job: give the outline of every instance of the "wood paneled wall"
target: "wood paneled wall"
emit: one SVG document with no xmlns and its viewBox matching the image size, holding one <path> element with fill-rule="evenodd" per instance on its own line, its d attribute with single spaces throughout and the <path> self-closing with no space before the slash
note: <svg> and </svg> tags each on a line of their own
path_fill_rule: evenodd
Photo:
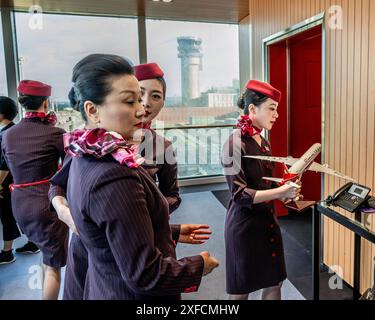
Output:
<svg viewBox="0 0 375 320">
<path fill-rule="evenodd" d="M 250 12 L 250 40 L 251 77 L 262 80 L 262 40 L 267 37 L 322 12 L 326 12 L 326 50 L 325 55 L 326 65 L 325 76 L 326 80 L 324 114 L 325 119 L 324 128 L 324 162 L 336 169 L 356 179 L 361 183 L 372 188 L 375 195 L 375 159 L 374 155 L 375 131 L 375 0 L 249 0 Z M 345 281 L 352 285 L 353 273 L 353 257 L 354 235 L 329 219 L 324 219 L 324 262 L 330 266 L 341 266 Z M 361 289 L 365 291 L 372 283 L 372 260 L 375 255 L 375 246 L 363 240 L 362 251 Z M 329 10 L 333 5 L 340 5 L 343 10 L 342 30 L 330 29 L 328 23 L 331 16 Z M 325 176 L 324 190 L 326 196 L 332 193 L 345 182 L 329 176 Z M 365 223 L 368 228 L 375 231 L 375 214 L 366 218 Z M 342 212 L 346 215 L 355 218 L 349 213 Z"/>
</svg>

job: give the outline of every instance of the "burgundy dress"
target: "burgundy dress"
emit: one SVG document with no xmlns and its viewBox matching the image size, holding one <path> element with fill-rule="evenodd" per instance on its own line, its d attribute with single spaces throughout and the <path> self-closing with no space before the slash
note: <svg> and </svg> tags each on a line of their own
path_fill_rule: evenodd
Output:
<svg viewBox="0 0 375 320">
<path fill-rule="evenodd" d="M 254 155 L 271 156 L 271 149 L 269 144 L 263 137 L 261 146 L 251 137 L 241 137 L 240 130 L 236 130 L 228 139 L 223 150 L 230 150 L 229 156 L 233 154 L 233 150 L 237 147 L 241 152 L 240 172 L 236 174 L 226 174 L 226 179 L 231 193 L 231 197 L 228 207 L 225 224 L 226 276 L 227 294 L 245 294 L 277 285 L 286 278 L 286 272 L 283 246 L 280 228 L 275 215 L 273 202 L 257 204 L 252 203 L 257 190 L 265 190 L 275 187 L 273 183 L 263 180 L 262 177 L 272 177 L 274 165 L 270 162 L 247 158 L 243 158 L 244 155 Z M 222 154 L 223 163 L 228 163 L 228 154 Z M 226 167 L 224 164 L 224 172 L 228 172 Z M 240 146 L 235 144 L 240 142 Z"/>
<path fill-rule="evenodd" d="M 180 293 L 185 291 L 196 290 L 200 283 L 203 271 L 203 258 L 199 255 L 177 260 L 169 222 L 169 213 L 168 204 L 153 180 L 144 168 L 131 169 L 118 163 L 109 155 L 100 159 L 89 156 L 72 159 L 68 182 L 67 197 L 72 215 L 80 238 L 88 252 L 88 268 L 84 291 L 84 299 L 128 299 L 132 300 L 149 299 L 179 299 Z"/>
<path fill-rule="evenodd" d="M 170 141 L 165 139 L 152 130 L 150 130 L 144 141 L 142 155 L 146 157 L 146 162 L 143 166 L 155 181 L 158 180 L 160 190 L 168 202 L 170 214 L 177 209 L 181 201 L 179 194 L 177 175 L 177 165 Z M 79 237 L 73 233 L 69 247 L 67 267 L 65 275 L 64 296 L 64 300 L 83 300 L 83 295 L 85 282 L 88 266 L 87 251 Z M 50 201 L 56 196 L 66 197 L 66 192 L 71 161 L 70 156 L 66 156 L 63 168 L 51 180 L 51 185 L 49 193 Z M 179 235 L 179 225 L 171 225 L 172 235 L 173 240 L 177 243 Z M 147 153 L 152 147 L 152 154 Z M 157 164 L 157 159 L 162 162 Z M 155 146 L 163 146 L 160 149 Z"/>
<path fill-rule="evenodd" d="M 14 179 L 14 184 L 23 184 L 47 180 L 55 174 L 58 167 L 59 159 L 64 157 L 63 141 L 62 136 L 66 131 L 43 122 L 38 118 L 24 118 L 16 125 L 6 131 L 3 137 L 2 146 L 4 158 Z M 66 263 L 68 240 L 68 227 L 59 220 L 55 214 L 51 213 L 48 199 L 49 183 L 14 189 L 11 196 L 13 213 L 17 222 L 27 237 L 39 247 L 43 254 L 43 263 L 51 267 L 63 267 Z"/>
<path fill-rule="evenodd" d="M 141 145 L 142 149 L 140 151 L 141 155 L 145 158 L 145 162 L 142 166 L 146 169 L 153 179 L 158 182 L 158 186 L 161 192 L 167 200 L 168 202 L 170 214 L 178 208 L 181 202 L 181 199 L 179 195 L 178 178 L 178 172 L 177 163 L 171 142 L 158 134 L 153 130 L 151 129 L 146 131 L 145 138 Z"/>
</svg>

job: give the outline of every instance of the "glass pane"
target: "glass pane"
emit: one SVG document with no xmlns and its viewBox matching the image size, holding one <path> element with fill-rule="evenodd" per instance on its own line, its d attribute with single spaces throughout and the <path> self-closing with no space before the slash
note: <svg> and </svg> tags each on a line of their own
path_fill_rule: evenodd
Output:
<svg viewBox="0 0 375 320">
<path fill-rule="evenodd" d="M 172 142 L 176 155 L 178 166 L 178 174 L 179 178 L 198 178 L 212 176 L 222 175 L 222 167 L 220 163 L 220 156 L 222 147 L 225 142 L 233 131 L 233 127 L 191 128 L 161 129 L 156 131 Z"/>
<path fill-rule="evenodd" d="M 7 88 L 6 77 L 5 64 L 4 53 L 3 38 L 1 38 L 0 45 L 0 95 L 7 96 Z M 2 26 L 1 21 L 1 14 L 0 16 L 0 33 L 2 36 L 2 29 L 1 31 Z"/>
<path fill-rule="evenodd" d="M 202 126 L 222 124 L 233 124 L 239 113 L 236 105 L 239 94 L 239 62 L 238 39 L 238 26 L 234 25 L 158 20 L 147 20 L 147 40 L 148 60 L 157 62 L 164 71 L 167 84 L 166 106 L 159 115 L 158 120 L 163 121 L 166 127 L 187 126 Z"/>
<path fill-rule="evenodd" d="M 167 129 L 161 132 L 172 141 L 177 153 L 180 178 L 185 178 L 221 175 L 222 171 L 220 160 L 221 147 L 232 131 L 232 127 L 239 115 L 239 110 L 236 105 L 239 94 L 239 68 L 238 25 L 173 21 L 147 19 L 146 23 L 147 31 L 147 49 L 149 62 L 157 62 L 164 71 L 167 85 L 166 103 L 153 126 Z M 201 128 L 207 126 L 211 128 Z"/>
<path fill-rule="evenodd" d="M 53 108 L 58 114 L 60 126 L 69 131 L 84 124 L 79 113 L 71 109 L 68 100 L 68 93 L 71 87 L 71 78 L 73 66 L 82 58 L 89 54 L 96 53 L 105 53 L 122 55 L 130 59 L 134 64 L 138 64 L 138 37 L 137 20 L 129 18 L 100 17 L 71 15 L 43 14 L 41 29 L 29 25 L 30 13 L 15 13 L 20 72 L 21 79 L 30 79 L 42 81 L 52 85 L 53 89 L 51 100 Z"/>
</svg>

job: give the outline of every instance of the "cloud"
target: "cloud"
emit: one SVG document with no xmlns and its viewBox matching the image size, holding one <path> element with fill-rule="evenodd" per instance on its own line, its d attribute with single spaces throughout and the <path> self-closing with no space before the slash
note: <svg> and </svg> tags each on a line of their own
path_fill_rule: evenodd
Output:
<svg viewBox="0 0 375 320">
<path fill-rule="evenodd" d="M 134 63 L 138 63 L 138 48 L 137 23 L 135 19 L 129 19 L 60 15 L 53 15 L 47 14 L 43 15 L 43 30 L 31 30 L 28 25 L 29 15 L 25 13 L 16 13 L 16 25 L 19 56 L 24 59 L 23 68 L 24 78 L 39 80 L 51 84 L 53 88 L 53 97 L 59 100 L 67 100 L 67 95 L 71 86 L 71 75 L 74 65 L 86 55 L 94 53 L 108 53 L 121 55 L 130 58 Z"/>
<path fill-rule="evenodd" d="M 201 90 L 204 91 L 213 86 L 230 86 L 234 78 L 239 79 L 238 27 L 234 25 L 217 24 L 159 20 L 147 20 L 147 37 L 148 57 L 150 61 L 154 61 L 159 63 L 165 72 L 168 89 L 168 95 L 172 96 L 181 95 L 181 73 L 180 60 L 178 57 L 177 38 L 181 36 L 194 36 L 202 39 L 203 69 L 200 75 L 201 86 Z"/>
<path fill-rule="evenodd" d="M 16 25 L 19 56 L 24 60 L 22 66 L 24 78 L 34 79 L 46 82 L 52 85 L 54 97 L 60 100 L 66 100 L 71 84 L 71 74 L 73 66 L 83 57 L 92 53 L 109 53 L 118 54 L 130 58 L 135 64 L 139 63 L 138 50 L 137 19 L 127 18 L 97 17 L 82 16 L 49 14 L 43 14 L 43 30 L 31 30 L 28 25 L 30 17 L 28 13 L 16 13 Z M 146 20 L 148 60 L 158 62 L 165 72 L 168 89 L 168 96 L 179 96 L 181 92 L 181 70 L 177 49 L 177 36 L 195 36 L 202 38 L 203 58 L 203 69 L 200 75 L 201 91 L 213 86 L 228 86 L 232 84 L 232 79 L 239 77 L 238 26 L 233 25 L 174 21 Z M 5 83 L 4 62 L 1 54 L 0 59 L 0 92 Z"/>
<path fill-rule="evenodd" d="M 4 55 L 4 48 L 2 39 L 1 38 L 0 45 L 0 95 L 6 95 L 7 93 L 6 75 Z M 1 27 L 1 15 L 0 17 L 0 29 Z M 0 32 L 2 35 L 1 29 Z"/>
</svg>

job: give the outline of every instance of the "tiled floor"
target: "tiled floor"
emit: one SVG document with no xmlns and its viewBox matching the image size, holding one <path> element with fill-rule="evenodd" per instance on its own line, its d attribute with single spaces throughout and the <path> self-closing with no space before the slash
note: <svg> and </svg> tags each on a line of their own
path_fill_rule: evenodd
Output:
<svg viewBox="0 0 375 320">
<path fill-rule="evenodd" d="M 183 294 L 183 299 L 199 300 L 204 299 L 210 300 L 227 299 L 225 291 L 225 266 L 223 229 L 226 210 L 223 206 L 211 192 L 201 192 L 189 193 L 183 192 L 182 197 L 183 201 L 179 209 L 171 216 L 171 223 L 200 223 L 209 224 L 213 232 L 210 240 L 205 245 L 194 245 L 178 244 L 177 249 L 178 257 L 188 256 L 198 254 L 203 251 L 208 251 L 220 261 L 220 266 L 203 279 L 198 293 Z M 39 284 L 37 274 L 41 259 L 41 254 L 33 255 L 17 255 L 17 261 L 9 265 L 0 266 L 0 299 L 41 299 L 41 291 L 38 287 Z M 286 300 L 303 300 L 304 298 L 294 286 L 287 279 L 282 288 L 282 298 Z M 27 241 L 24 237 L 16 241 L 15 247 L 21 246 Z M 259 299 L 261 292 L 256 292 L 251 295 L 250 299 Z"/>
</svg>

